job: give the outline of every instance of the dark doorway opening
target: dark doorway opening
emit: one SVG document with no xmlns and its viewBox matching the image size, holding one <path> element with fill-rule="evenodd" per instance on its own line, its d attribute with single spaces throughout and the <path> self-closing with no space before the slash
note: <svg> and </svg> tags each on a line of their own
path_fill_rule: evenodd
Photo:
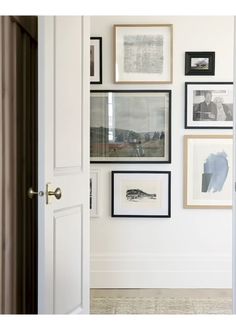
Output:
<svg viewBox="0 0 236 332">
<path fill-rule="evenodd" d="M 27 193 L 29 187 L 37 188 L 37 121 L 38 117 L 37 100 L 37 17 L 27 16 L 2 16 L 0 20 L 1 61 L 2 68 L 1 79 L 2 93 L 1 104 L 2 146 L 1 203 L 2 207 L 1 222 L 2 243 L 1 258 L 1 312 L 9 314 L 37 314 L 37 240 L 38 236 L 37 229 L 37 198 L 29 199 Z"/>
</svg>

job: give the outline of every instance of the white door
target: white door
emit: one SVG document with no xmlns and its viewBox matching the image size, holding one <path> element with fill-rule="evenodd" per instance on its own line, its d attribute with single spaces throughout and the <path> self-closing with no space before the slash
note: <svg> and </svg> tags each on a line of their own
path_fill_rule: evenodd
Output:
<svg viewBox="0 0 236 332">
<path fill-rule="evenodd" d="M 39 179 L 38 188 L 45 194 L 38 197 L 38 297 L 38 312 L 50 314 L 76 314 L 89 312 L 89 39 L 89 17 L 39 17 L 39 40 L 38 44 L 39 64 L 39 142 Z M 48 205 L 46 187 L 48 183 L 49 199 Z"/>
</svg>

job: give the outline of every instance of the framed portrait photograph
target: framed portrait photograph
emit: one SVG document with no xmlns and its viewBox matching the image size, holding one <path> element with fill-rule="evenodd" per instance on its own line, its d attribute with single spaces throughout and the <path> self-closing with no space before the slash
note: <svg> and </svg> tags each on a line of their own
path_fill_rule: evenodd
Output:
<svg viewBox="0 0 236 332">
<path fill-rule="evenodd" d="M 115 83 L 172 83 L 172 30 L 173 28 L 171 24 L 149 24 L 147 25 L 114 25 L 115 78 Z"/>
<path fill-rule="evenodd" d="M 90 106 L 91 111 L 90 116 L 90 159 L 91 163 L 171 163 L 171 90 L 137 90 L 133 91 L 127 90 L 98 90 L 96 91 L 91 91 Z"/>
<path fill-rule="evenodd" d="M 205 208 L 209 209 L 232 208 L 232 174 L 233 162 L 232 158 L 233 152 L 233 135 L 188 135 L 184 137 L 185 156 L 184 163 L 184 175 L 185 179 L 184 190 L 184 208 Z"/>
<path fill-rule="evenodd" d="M 215 52 L 185 52 L 185 75 L 215 75 Z"/>
<path fill-rule="evenodd" d="M 212 82 L 208 83 L 202 82 L 185 82 L 185 128 L 196 128 L 209 129 L 213 128 L 224 129 L 232 129 L 233 125 L 233 82 Z"/>
<path fill-rule="evenodd" d="M 155 171 L 112 171 L 112 217 L 131 217 L 136 218 L 140 217 L 145 218 L 171 218 L 171 173 L 168 171 L 163 172 Z"/>
<path fill-rule="evenodd" d="M 91 170 L 90 173 L 90 197 L 89 201 L 90 211 L 90 217 L 99 217 L 99 191 L 98 193 L 99 187 L 99 170 Z"/>
<path fill-rule="evenodd" d="M 90 40 L 90 83 L 93 84 L 102 84 L 102 37 L 91 37 Z"/>
</svg>

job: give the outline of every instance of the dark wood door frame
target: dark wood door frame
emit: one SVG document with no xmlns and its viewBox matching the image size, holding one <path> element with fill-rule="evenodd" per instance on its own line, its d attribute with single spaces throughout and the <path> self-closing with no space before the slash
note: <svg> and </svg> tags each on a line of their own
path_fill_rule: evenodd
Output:
<svg viewBox="0 0 236 332">
<path fill-rule="evenodd" d="M 0 100 L 0 124 L 2 130 L 0 140 L 2 144 L 2 172 L 0 176 L 1 198 L 0 204 L 2 211 L 0 222 L 1 245 L 0 256 L 1 270 L 1 298 L 0 305 L 2 313 L 35 314 L 37 311 L 37 199 L 30 200 L 27 196 L 27 191 L 30 186 L 37 190 L 37 17 L 11 16 L 0 17 L 0 59 L 3 70 L 0 74 L 2 93 Z M 7 168 L 7 162 L 11 166 Z M 8 192 L 11 186 L 11 193 Z"/>
</svg>

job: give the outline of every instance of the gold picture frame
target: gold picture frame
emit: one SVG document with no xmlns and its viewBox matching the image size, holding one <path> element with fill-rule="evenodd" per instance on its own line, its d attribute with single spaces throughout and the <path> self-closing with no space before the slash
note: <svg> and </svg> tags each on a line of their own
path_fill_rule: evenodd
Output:
<svg viewBox="0 0 236 332">
<path fill-rule="evenodd" d="M 233 174 L 232 170 L 233 166 L 233 135 L 184 135 L 184 208 L 189 209 L 230 209 L 232 206 L 232 178 Z"/>
<path fill-rule="evenodd" d="M 173 24 L 141 24 L 137 25 L 133 24 L 123 25 L 114 25 L 114 79 L 115 83 L 157 83 L 168 84 L 172 83 L 173 77 Z"/>
</svg>

